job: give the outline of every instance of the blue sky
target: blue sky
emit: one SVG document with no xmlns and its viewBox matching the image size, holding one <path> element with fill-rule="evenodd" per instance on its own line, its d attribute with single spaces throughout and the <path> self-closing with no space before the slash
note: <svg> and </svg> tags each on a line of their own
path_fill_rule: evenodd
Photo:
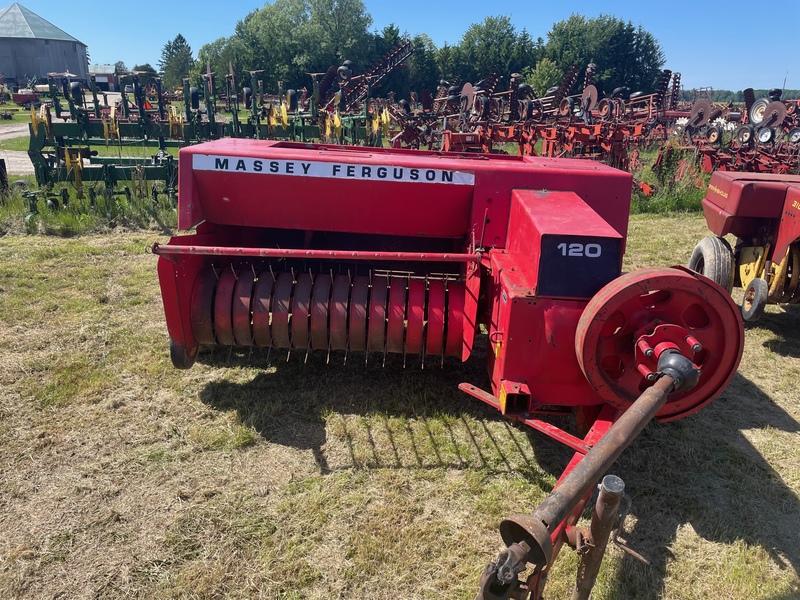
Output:
<svg viewBox="0 0 800 600">
<path fill-rule="evenodd" d="M 487 16 L 508 15 L 518 30 L 526 28 L 533 38 L 545 37 L 553 24 L 577 12 L 588 17 L 609 14 L 639 24 L 654 35 L 661 45 L 667 59 L 666 68 L 681 72 L 684 88 L 711 86 L 716 89 L 731 89 L 784 87 L 800 90 L 800 51 L 796 29 L 800 21 L 800 0 L 790 0 L 766 9 L 753 0 L 703 4 L 621 0 L 604 6 L 603 2 L 572 2 L 520 0 L 459 0 L 444 2 L 433 0 L 364 0 L 373 21 L 373 30 L 379 30 L 392 22 L 409 34 L 427 33 L 437 45 L 457 43 L 470 24 L 481 22 Z M 92 63 L 113 63 L 121 59 L 130 67 L 148 62 L 156 67 L 163 45 L 181 32 L 195 52 L 204 44 L 232 34 L 237 21 L 265 3 L 251 0 L 230 3 L 206 0 L 175 0 L 166 3 L 90 2 L 83 0 L 28 0 L 20 3 L 88 45 Z"/>
</svg>

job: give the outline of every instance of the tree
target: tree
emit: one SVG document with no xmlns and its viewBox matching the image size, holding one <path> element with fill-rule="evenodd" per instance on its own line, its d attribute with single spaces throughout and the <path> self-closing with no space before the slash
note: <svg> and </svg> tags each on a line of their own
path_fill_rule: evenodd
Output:
<svg viewBox="0 0 800 600">
<path fill-rule="evenodd" d="M 440 78 L 449 82 L 454 83 L 456 78 L 459 77 L 456 71 L 455 58 L 455 52 L 454 47 L 446 43 L 436 51 L 435 59 L 439 75 Z"/>
<path fill-rule="evenodd" d="M 419 34 L 412 39 L 412 43 L 414 47 L 414 51 L 409 60 L 409 65 L 411 89 L 419 94 L 423 90 L 427 90 L 435 96 L 438 84 L 440 78 L 436 60 L 437 56 L 437 49 L 430 37 L 424 34 Z"/>
<path fill-rule="evenodd" d="M 156 70 L 148 63 L 140 65 L 135 65 L 132 70 L 134 72 L 138 74 L 139 83 L 143 86 L 149 85 L 158 74 Z"/>
<path fill-rule="evenodd" d="M 547 89 L 560 83 L 563 73 L 556 63 L 549 58 L 545 57 L 540 60 L 533 69 L 526 69 L 524 73 L 525 81 L 532 86 L 538 96 L 544 96 Z"/>
<path fill-rule="evenodd" d="M 475 82 L 489 75 L 494 71 L 504 74 L 511 72 L 515 50 L 518 42 L 517 35 L 509 17 L 487 17 L 481 24 L 473 24 L 468 28 L 457 47 L 455 59 L 457 69 L 463 78 Z"/>
<path fill-rule="evenodd" d="M 310 18 L 305 28 L 308 42 L 316 43 L 315 55 L 316 65 L 320 66 L 325 65 L 338 64 L 347 59 L 357 62 L 367 59 L 369 54 L 370 38 L 368 29 L 373 22 L 362 0 L 306 0 Z M 360 64 L 360 70 L 367 69 L 369 64 Z"/>
<path fill-rule="evenodd" d="M 161 58 L 159 64 L 162 74 L 164 86 L 167 90 L 180 86 L 184 77 L 188 76 L 194 65 L 194 61 L 191 48 L 184 37 L 179 33 L 172 41 L 168 41 L 163 48 Z"/>
<path fill-rule="evenodd" d="M 573 14 L 567 19 L 554 24 L 550 32 L 544 50 L 544 55 L 554 61 L 562 74 L 573 64 L 578 64 L 581 69 L 591 62 L 598 64 L 595 81 L 599 89 L 609 92 L 616 87 L 625 85 L 635 90 L 651 92 L 657 76 L 665 61 L 663 51 L 654 37 L 640 26 L 636 29 L 632 23 L 607 15 L 587 19 L 581 15 Z"/>
<path fill-rule="evenodd" d="M 378 84 L 380 86 L 375 93 L 385 97 L 390 92 L 395 92 L 397 99 L 407 97 L 411 88 L 410 74 L 408 69 L 396 69 Z M 374 34 L 374 55 L 376 58 L 384 56 L 392 49 L 401 43 L 403 38 L 399 29 L 393 22 L 387 26 L 379 33 Z M 362 62 L 361 69 L 368 68 L 366 61 L 359 60 L 355 62 Z M 369 63 L 374 62 L 370 60 Z"/>
<path fill-rule="evenodd" d="M 122 61 L 117 61 L 114 66 L 115 68 L 115 72 L 116 74 L 125 73 L 129 72 L 129 70 L 125 63 Z"/>
<path fill-rule="evenodd" d="M 267 91 L 277 91 L 277 82 L 282 82 L 284 89 L 310 86 L 309 72 L 324 72 L 331 66 L 339 66 L 346 59 L 354 60 L 359 71 L 368 68 L 376 58 L 375 37 L 367 31 L 373 22 L 361 0 L 277 0 L 252 12 L 237 24 L 233 35 L 220 44 L 201 48 L 200 56 L 214 56 L 218 63 L 211 62 L 212 70 L 217 73 L 228 71 L 228 63 L 232 64 L 238 81 L 251 69 L 263 69 L 258 78 L 263 79 Z"/>
<path fill-rule="evenodd" d="M 510 72 L 517 72 L 521 73 L 530 68 L 537 62 L 538 54 L 538 49 L 535 43 L 526 29 L 523 29 L 517 37 L 512 53 L 510 61 Z"/>
</svg>

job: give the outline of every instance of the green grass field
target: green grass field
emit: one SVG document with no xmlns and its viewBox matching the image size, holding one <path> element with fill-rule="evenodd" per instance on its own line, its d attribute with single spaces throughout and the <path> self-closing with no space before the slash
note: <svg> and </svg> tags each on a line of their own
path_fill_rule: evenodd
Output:
<svg viewBox="0 0 800 600">
<path fill-rule="evenodd" d="M 481 571 L 502 547 L 496 525 L 508 514 L 531 511 L 547 495 L 571 453 L 544 435 L 513 425 L 455 388 L 463 380 L 486 386 L 485 349 L 479 347 L 469 363 L 447 362 L 443 369 L 403 369 L 400 361 L 331 360 L 294 353 L 205 353 L 189 372 L 171 368 L 154 258 L 144 248 L 165 238 L 156 230 L 127 231 L 124 222 L 104 233 L 61 237 L 15 233 L 0 236 L 0 569 L 0 598 L 113 598 L 474 599 Z M 613 547 L 608 551 L 593 598 L 600 599 L 682 599 L 787 600 L 800 597 L 800 402 L 796 391 L 800 368 L 800 306 L 771 307 L 758 326 L 748 327 L 741 370 L 723 396 L 697 414 L 674 423 L 649 425 L 611 470 L 623 478 L 634 502 L 625 540 L 653 562 L 647 567 Z M 695 242 L 707 232 L 700 215 L 633 216 L 625 269 L 685 263 Z M 549 578 L 547 598 L 567 598 L 574 581 L 577 555 L 565 549 Z"/>
</svg>

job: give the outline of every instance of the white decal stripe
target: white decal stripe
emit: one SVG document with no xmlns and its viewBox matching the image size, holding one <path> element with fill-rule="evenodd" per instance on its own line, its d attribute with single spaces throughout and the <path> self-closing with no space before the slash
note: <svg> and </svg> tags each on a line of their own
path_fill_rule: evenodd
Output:
<svg viewBox="0 0 800 600">
<path fill-rule="evenodd" d="M 375 181 L 396 181 L 418 183 L 433 183 L 457 185 L 474 185 L 474 173 L 415 167 L 386 166 L 295 160 L 260 159 L 248 157 L 222 156 L 193 154 L 192 169 L 198 171 L 215 171 L 249 173 L 272 175 L 302 176 L 322 178 L 351 179 Z"/>
</svg>

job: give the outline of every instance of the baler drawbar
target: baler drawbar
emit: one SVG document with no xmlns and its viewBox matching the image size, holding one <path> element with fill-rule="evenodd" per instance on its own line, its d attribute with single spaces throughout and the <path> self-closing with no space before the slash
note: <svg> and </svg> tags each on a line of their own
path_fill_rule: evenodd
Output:
<svg viewBox="0 0 800 600">
<path fill-rule="evenodd" d="M 574 527 L 602 474 L 652 418 L 667 422 L 696 412 L 721 393 L 733 377 L 743 350 L 743 327 L 737 308 L 723 288 L 705 277 L 681 267 L 645 269 L 621 275 L 631 191 L 631 175 L 594 162 L 534 157 L 347 147 L 285 142 L 223 139 L 182 149 L 179 164 L 178 225 L 196 232 L 154 245 L 174 366 L 188 369 L 195 361 L 200 347 L 251 347 L 383 361 L 389 353 L 404 355 L 404 364 L 442 365 L 446 356 L 468 360 L 477 334 L 486 334 L 490 391 L 465 382 L 459 388 L 511 418 L 551 436 L 576 451 L 553 493 L 572 491 L 556 510 L 504 521 L 500 532 L 509 549 L 484 573 L 479 598 L 540 598 L 546 574 L 564 541 L 577 547 L 592 534 Z M 545 415 L 575 413 L 583 439 L 546 422 Z M 517 578 L 530 562 L 535 567 L 525 582 Z M 622 489 L 611 481 L 606 499 Z M 587 579 L 577 588 L 592 589 Z"/>
</svg>

